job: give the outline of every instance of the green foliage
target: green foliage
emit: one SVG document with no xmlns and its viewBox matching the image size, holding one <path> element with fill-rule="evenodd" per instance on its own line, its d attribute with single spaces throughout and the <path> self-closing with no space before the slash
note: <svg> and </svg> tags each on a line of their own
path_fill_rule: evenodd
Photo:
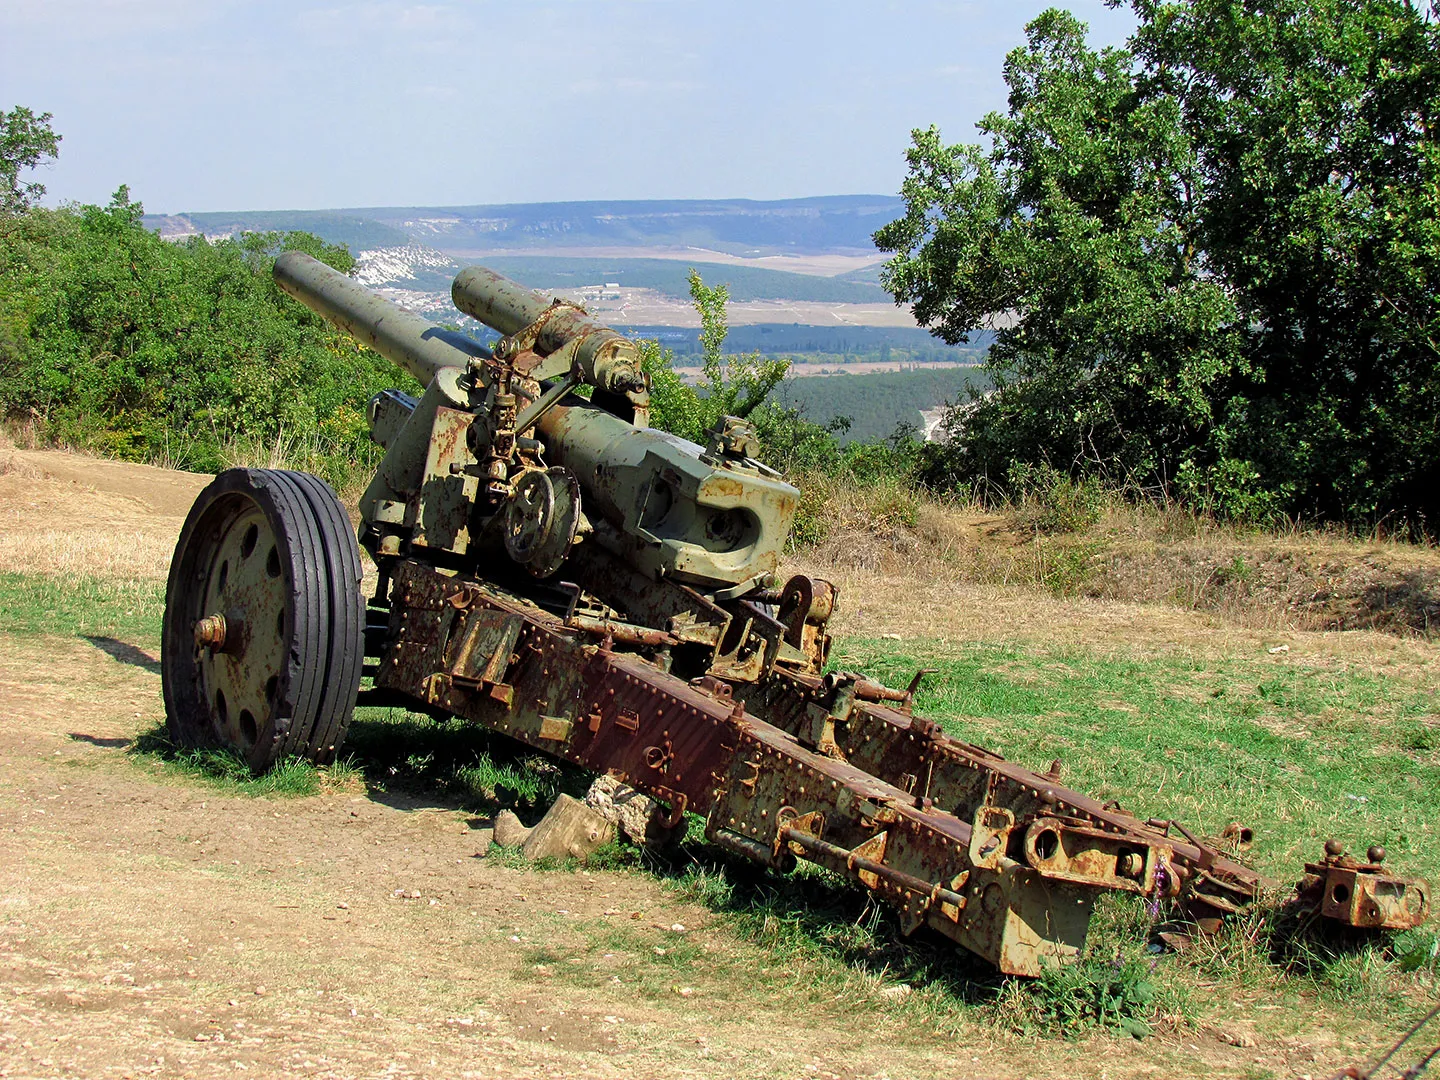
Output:
<svg viewBox="0 0 1440 1080">
<path fill-rule="evenodd" d="M 1008 476 L 1009 487 L 1018 504 L 1017 515 L 1019 525 L 1038 535 L 1075 532 L 1097 522 L 1107 496 L 1101 485 L 1092 478 L 1076 480 L 1045 462 L 1036 463 L 1017 461 L 1011 465 Z"/>
<path fill-rule="evenodd" d="M 787 378 L 771 395 L 777 404 L 798 409 L 804 417 L 824 426 L 843 416 L 849 425 L 835 433 L 841 442 L 881 443 L 890 438 L 900 424 L 915 426 L 921 421 L 920 410 L 941 407 L 965 398 L 969 386 L 989 387 L 978 368 L 919 368 L 910 370 L 811 377 Z"/>
<path fill-rule="evenodd" d="M 110 204 L 0 216 L 0 415 L 30 420 L 43 438 L 77 444 L 130 461 L 162 459 L 176 466 L 211 472 L 226 465 L 236 444 L 316 447 L 315 462 L 327 474 L 373 465 L 378 455 L 368 439 L 363 408 L 370 394 L 389 386 L 414 384 L 384 359 L 357 345 L 281 292 L 270 277 L 273 258 L 283 250 L 302 249 L 346 273 L 355 265 L 348 251 L 307 234 L 250 234 L 212 244 L 199 237 L 171 244 L 141 226 L 142 208 L 122 185 Z"/>
<path fill-rule="evenodd" d="M 673 371 L 674 353 L 652 341 L 644 343 L 642 365 L 651 382 L 652 421 L 656 426 L 702 445 L 706 440 L 706 433 L 722 416 L 750 417 L 784 377 L 789 366 L 789 360 L 762 357 L 758 352 L 746 355 L 726 355 L 722 349 L 728 332 L 727 309 L 729 295 L 727 285 L 706 286 L 698 272 L 691 268 L 688 279 L 692 303 L 701 317 L 702 383 L 698 388 L 689 386 Z"/>
<path fill-rule="evenodd" d="M 980 123 L 989 146 L 945 146 L 935 128 L 915 132 L 904 189 L 906 215 L 875 234 L 881 248 L 897 253 L 883 271 L 884 285 L 948 342 L 1004 317 L 989 363 L 997 388 L 956 418 L 956 444 L 937 465 L 948 480 L 1003 479 L 1011 461 L 1052 462 L 1067 471 L 1162 486 L 1218 514 L 1262 521 L 1283 513 L 1367 522 L 1389 515 L 1420 529 L 1440 511 L 1440 299 L 1440 166 L 1431 114 L 1440 93 L 1440 23 L 1407 0 L 1276 0 L 1263 6 L 1231 0 L 1132 0 L 1139 25 L 1126 49 L 1093 50 L 1076 18 L 1051 9 L 1028 26 L 1028 44 L 1006 58 L 1009 109 Z"/>
<path fill-rule="evenodd" d="M 53 115 L 47 112 L 37 116 L 31 109 L 17 105 L 11 112 L 0 111 L 0 213 L 17 213 L 37 205 L 46 190 L 39 182 L 19 183 L 19 172 L 23 169 L 33 169 L 47 160 L 57 157 L 60 138 L 49 125 Z"/>
<path fill-rule="evenodd" d="M 1116 1027 L 1140 1039 L 1151 1034 L 1150 1020 L 1155 1012 L 1157 988 L 1150 978 L 1154 963 L 1133 958 L 1106 960 L 1086 959 L 1071 965 L 1046 969 L 1032 992 L 1033 1013 L 1067 1036 L 1077 1034 L 1091 1027 Z"/>
</svg>

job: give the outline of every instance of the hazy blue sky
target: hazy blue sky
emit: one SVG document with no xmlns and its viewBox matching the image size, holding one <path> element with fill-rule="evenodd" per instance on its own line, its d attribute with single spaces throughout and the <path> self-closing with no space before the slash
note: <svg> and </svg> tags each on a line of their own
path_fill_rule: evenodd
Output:
<svg viewBox="0 0 1440 1080">
<path fill-rule="evenodd" d="M 52 205 L 63 198 L 102 203 L 121 182 L 153 212 L 519 202 L 559 199 L 781 197 L 898 191 L 910 129 L 936 122 L 950 141 L 970 140 L 976 119 L 1005 103 L 1001 61 L 1045 2 L 815 2 L 811 0 L 561 0 L 411 3 L 389 0 L 349 4 L 283 0 L 0 0 L 0 110 L 20 104 L 51 113 L 64 139 L 58 164 L 39 173 Z M 1121 42 L 1132 22 L 1096 0 L 1074 0 L 1067 6 L 1089 22 L 1096 42 Z"/>
</svg>

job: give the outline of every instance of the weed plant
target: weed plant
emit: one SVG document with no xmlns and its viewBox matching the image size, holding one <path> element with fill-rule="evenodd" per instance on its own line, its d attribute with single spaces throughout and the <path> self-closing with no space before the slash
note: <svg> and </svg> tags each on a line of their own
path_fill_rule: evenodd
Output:
<svg viewBox="0 0 1440 1080">
<path fill-rule="evenodd" d="M 173 775 L 194 779 L 223 792 L 254 797 L 307 797 L 326 791 L 351 787 L 359 773 L 348 758 L 326 766 L 318 766 L 300 757 L 285 757 L 264 773 L 256 774 L 239 754 L 227 749 L 186 749 L 175 747 L 163 725 L 140 734 L 127 751 L 138 760 L 148 762 Z"/>
</svg>

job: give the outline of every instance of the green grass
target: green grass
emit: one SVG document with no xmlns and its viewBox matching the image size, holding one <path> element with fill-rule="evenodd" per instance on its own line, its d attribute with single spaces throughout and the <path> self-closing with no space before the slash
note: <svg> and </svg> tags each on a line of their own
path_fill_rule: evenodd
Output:
<svg viewBox="0 0 1440 1080">
<path fill-rule="evenodd" d="M 836 646 L 835 666 L 863 670 L 893 685 L 904 685 L 917 667 L 937 668 L 917 693 L 915 711 L 938 721 L 947 732 L 1043 772 L 1056 757 L 1062 761 L 1062 783 L 1102 799 L 1117 798 L 1138 816 L 1178 819 L 1200 834 L 1217 835 L 1230 820 L 1241 820 L 1256 829 L 1256 868 L 1287 883 L 1298 877 L 1300 861 L 1319 857 L 1325 839 L 1336 836 L 1360 853 L 1373 843 L 1383 843 L 1396 870 L 1440 879 L 1440 705 L 1432 688 L 1360 668 L 1333 668 L 1249 658 L 1202 660 L 1166 653 L 1153 656 L 983 643 L 893 642 L 850 639 Z"/>
<path fill-rule="evenodd" d="M 153 581 L 128 581 L 80 576 L 65 577 L 0 571 L 0 633 L 25 634 L 69 634 L 88 637 L 111 637 L 131 642 L 153 643 L 159 640 L 164 603 L 165 583 Z"/>
<path fill-rule="evenodd" d="M 1199 833 L 1216 834 L 1230 820 L 1256 828 L 1255 866 L 1287 887 L 1330 835 L 1358 850 L 1382 842 L 1396 871 L 1440 878 L 1440 706 L 1423 678 L 1394 676 L 1357 665 L 1320 666 L 1266 657 L 1197 659 L 1174 653 L 1103 652 L 1082 647 L 851 639 L 836 644 L 834 663 L 903 686 L 917 666 L 936 668 L 917 694 L 916 712 L 938 720 L 949 733 L 1041 770 L 1060 757 L 1064 783 L 1100 798 L 1117 798 L 1136 814 L 1180 819 Z M 604 867 L 654 875 L 678 896 L 712 911 L 737 954 L 702 958 L 715 978 L 735 982 L 734 995 L 788 987 L 819 1007 L 874 1008 L 881 988 L 903 981 L 912 993 L 879 1007 L 909 1010 L 934 1030 L 956 1032 L 979 1017 L 1022 1033 L 1059 1035 L 1100 1023 L 1141 1035 L 1153 1023 L 1183 1023 L 1221 997 L 1271 999 L 1296 1010 L 1323 1006 L 1397 1018 L 1437 995 L 1440 947 L 1430 929 L 1379 939 L 1304 940 L 1259 910 L 1181 956 L 1152 957 L 1145 949 L 1153 918 L 1142 903 L 1102 897 L 1085 958 L 1074 968 L 1034 981 L 1006 980 L 953 945 L 922 933 L 905 939 L 889 909 L 813 866 L 784 877 L 708 848 L 693 831 L 681 849 L 663 858 L 616 846 L 605 854 Z M 157 729 L 136 742 L 137 759 L 205 784 L 249 795 L 302 796 L 358 780 L 376 794 L 398 793 L 485 813 L 509 806 L 533 822 L 559 791 L 582 793 L 589 777 L 478 726 L 390 709 L 360 709 L 352 724 L 343 762 L 326 770 L 293 760 L 257 779 L 231 754 L 177 752 Z M 159 584 L 58 579 L 0 573 L 0 633 L 69 633 L 149 644 L 157 638 L 164 591 Z M 673 954 L 668 950 L 635 960 L 645 994 L 673 994 L 678 971 L 702 962 L 686 946 Z M 633 927 L 595 938 L 594 948 L 620 952 Z M 589 978 L 583 963 L 553 965 L 564 978 Z"/>
<path fill-rule="evenodd" d="M 354 767 L 347 758 L 328 766 L 319 766 L 298 757 L 284 758 L 264 773 L 256 776 L 242 757 L 233 751 L 213 749 L 181 749 L 172 744 L 163 725 L 141 734 L 131 745 L 128 752 L 138 761 L 172 775 L 195 780 L 220 792 L 258 797 L 303 797 L 317 794 L 328 787 L 344 787 L 357 774 Z"/>
</svg>

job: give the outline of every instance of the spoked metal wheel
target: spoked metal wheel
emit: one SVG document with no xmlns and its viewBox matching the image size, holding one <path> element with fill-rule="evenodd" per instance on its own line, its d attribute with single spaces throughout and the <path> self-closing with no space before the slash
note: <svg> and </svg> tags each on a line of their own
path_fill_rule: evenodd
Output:
<svg viewBox="0 0 1440 1080">
<path fill-rule="evenodd" d="M 299 755 L 321 763 L 335 758 L 354 708 L 362 669 L 364 605 L 358 544 L 339 500 L 326 483 L 303 472 L 235 469 L 221 473 L 198 497 L 184 524 L 170 568 L 162 642 L 162 678 L 170 738 L 180 746 L 234 748 L 259 772 L 285 755 Z"/>
</svg>

